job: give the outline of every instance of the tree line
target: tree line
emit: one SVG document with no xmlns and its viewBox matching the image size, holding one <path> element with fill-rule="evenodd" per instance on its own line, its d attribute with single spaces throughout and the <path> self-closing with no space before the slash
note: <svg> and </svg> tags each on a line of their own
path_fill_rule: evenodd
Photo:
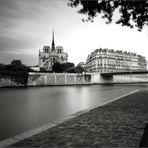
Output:
<svg viewBox="0 0 148 148">
<path fill-rule="evenodd" d="M 64 63 L 55 62 L 52 67 L 52 71 L 49 72 L 52 73 L 54 72 L 55 73 L 79 73 L 86 72 L 85 68 L 79 64 L 77 66 L 73 65 L 75 64 L 70 62 Z M 45 68 L 40 68 L 40 71 L 43 72 L 48 72 Z"/>
<path fill-rule="evenodd" d="M 60 63 L 57 62 L 53 64 L 52 69 L 53 72 L 61 73 L 65 72 L 66 73 L 81 73 L 86 71 L 85 68 L 78 64 L 76 67 L 73 63 L 71 63 L 69 62 L 60 64 Z"/>
<path fill-rule="evenodd" d="M 21 60 L 13 60 L 10 64 L 6 65 L 2 64 L 0 64 L 0 78 L 9 79 L 12 81 L 17 82 L 15 83 L 23 85 L 25 86 L 27 85 L 28 77 L 28 72 L 35 71 L 33 70 L 27 66 L 23 64 L 22 64 Z"/>
</svg>

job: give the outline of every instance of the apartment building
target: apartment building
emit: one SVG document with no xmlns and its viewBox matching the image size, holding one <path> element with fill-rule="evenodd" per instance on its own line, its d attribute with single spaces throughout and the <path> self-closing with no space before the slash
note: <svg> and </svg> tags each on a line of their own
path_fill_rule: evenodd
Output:
<svg viewBox="0 0 148 148">
<path fill-rule="evenodd" d="M 147 62 L 144 56 L 138 55 L 136 53 L 123 51 L 119 50 L 102 49 L 100 48 L 95 50 L 88 55 L 86 62 L 86 70 L 89 72 L 114 72 L 137 71 L 142 71 L 147 69 Z"/>
</svg>

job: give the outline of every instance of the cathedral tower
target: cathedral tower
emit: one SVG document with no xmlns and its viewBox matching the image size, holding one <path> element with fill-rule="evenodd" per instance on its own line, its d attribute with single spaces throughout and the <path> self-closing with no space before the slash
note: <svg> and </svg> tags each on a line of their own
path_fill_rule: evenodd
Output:
<svg viewBox="0 0 148 148">
<path fill-rule="evenodd" d="M 52 36 L 52 43 L 51 47 L 52 51 L 55 51 L 55 47 L 54 36 L 54 31 L 53 29 Z"/>
<path fill-rule="evenodd" d="M 64 52 L 63 47 L 61 46 L 55 46 L 54 35 L 54 29 L 52 32 L 52 38 L 51 47 L 46 45 L 45 47 L 44 45 L 42 51 L 39 51 L 39 62 L 38 64 L 41 71 L 52 71 L 52 67 L 55 62 L 62 63 L 66 63 L 68 60 L 68 54 Z"/>
</svg>

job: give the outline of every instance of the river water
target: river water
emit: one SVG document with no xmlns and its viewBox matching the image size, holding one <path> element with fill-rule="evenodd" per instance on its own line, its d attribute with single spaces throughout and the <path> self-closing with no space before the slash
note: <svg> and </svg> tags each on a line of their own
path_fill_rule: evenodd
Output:
<svg viewBox="0 0 148 148">
<path fill-rule="evenodd" d="M 107 101 L 123 95 L 132 91 L 139 89 L 143 89 L 143 86 L 117 85 L 93 85 L 89 86 L 58 86 L 52 87 L 20 88 L 4 88 L 0 89 L 0 140 L 2 140 L 16 135 L 26 131 L 37 127 L 60 118 L 66 116 L 95 105 L 99 105 Z"/>
</svg>

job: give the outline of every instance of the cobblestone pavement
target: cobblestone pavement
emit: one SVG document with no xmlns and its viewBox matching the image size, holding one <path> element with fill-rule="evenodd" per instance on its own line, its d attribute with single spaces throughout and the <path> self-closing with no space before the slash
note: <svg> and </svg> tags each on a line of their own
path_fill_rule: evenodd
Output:
<svg viewBox="0 0 148 148">
<path fill-rule="evenodd" d="M 139 147 L 140 142 L 143 134 L 146 123 L 148 123 L 148 90 L 143 90 L 130 95 L 101 107 L 99 107 L 77 117 L 58 125 L 58 126 L 52 128 L 41 133 L 21 141 L 11 146 L 16 147 Z"/>
</svg>

